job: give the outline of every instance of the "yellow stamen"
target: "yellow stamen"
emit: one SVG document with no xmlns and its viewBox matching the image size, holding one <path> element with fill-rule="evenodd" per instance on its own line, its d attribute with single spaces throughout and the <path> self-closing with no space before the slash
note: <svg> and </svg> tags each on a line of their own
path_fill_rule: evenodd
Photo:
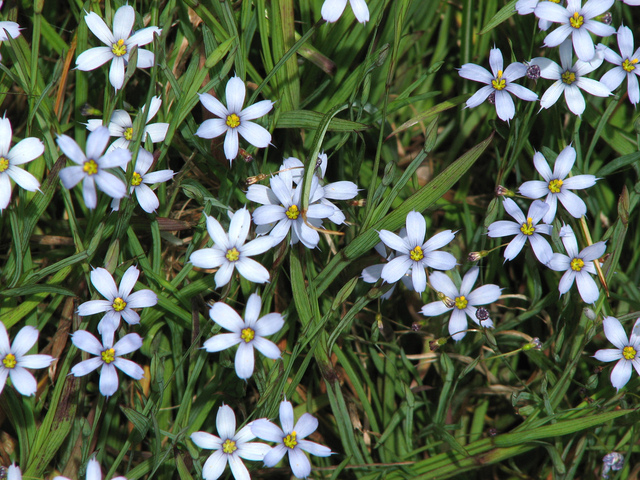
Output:
<svg viewBox="0 0 640 480">
<path fill-rule="evenodd" d="M 9 160 L 3 157 L 0 157 L 0 173 L 4 172 L 5 171 L 9 168 Z"/>
<path fill-rule="evenodd" d="M 291 205 L 287 210 L 285 213 L 288 218 L 292 220 L 293 220 L 297 219 L 300 213 L 298 207 L 295 205 Z"/>
<path fill-rule="evenodd" d="M 229 439 L 226 439 L 222 446 L 223 453 L 230 454 L 237 450 L 236 442 L 233 441 Z"/>
<path fill-rule="evenodd" d="M 238 250 L 234 247 L 231 249 L 227 250 L 227 252 L 225 256 L 230 262 L 234 262 L 238 260 L 240 254 Z"/>
<path fill-rule="evenodd" d="M 532 218 L 528 217 L 526 223 L 523 223 L 520 229 L 523 234 L 529 236 L 534 234 L 535 230 L 535 228 L 532 223 Z"/>
<path fill-rule="evenodd" d="M 7 368 L 9 369 L 13 369 L 17 365 L 17 361 L 15 355 L 11 353 L 8 353 L 2 361 L 3 365 Z"/>
<path fill-rule="evenodd" d="M 411 260 L 415 261 L 419 261 L 423 259 L 424 255 L 421 247 L 420 246 L 416 246 L 412 251 L 411 249 L 410 256 Z"/>
<path fill-rule="evenodd" d="M 578 272 L 581 271 L 585 264 L 583 260 L 579 258 L 575 257 L 577 258 L 572 259 L 570 263 L 570 265 L 571 269 Z"/>
<path fill-rule="evenodd" d="M 127 48 L 125 44 L 123 39 L 119 39 L 116 43 L 112 44 L 112 52 L 115 56 L 120 57 L 124 56 L 127 52 Z"/>
<path fill-rule="evenodd" d="M 627 346 L 623 348 L 623 357 L 627 360 L 633 360 L 635 357 L 637 353 L 635 349 L 631 346 Z"/>
<path fill-rule="evenodd" d="M 631 72 L 635 70 L 636 69 L 635 64 L 637 64 L 639 60 L 634 58 L 635 59 L 625 59 L 621 66 L 627 72 Z"/>
<path fill-rule="evenodd" d="M 129 127 L 125 129 L 123 134 L 124 138 L 128 141 L 131 141 L 133 137 L 133 128 L 131 127 Z"/>
<path fill-rule="evenodd" d="M 226 125 L 230 127 L 231 128 L 237 128 L 240 124 L 241 123 L 239 118 L 237 114 L 233 113 L 229 115 L 228 115 L 226 119 Z"/>
<path fill-rule="evenodd" d="M 576 81 L 576 74 L 573 72 L 568 70 L 563 73 L 562 72 L 561 78 L 564 83 L 568 85 L 570 85 Z"/>
<path fill-rule="evenodd" d="M 298 444 L 296 437 L 297 436 L 295 431 L 292 432 L 292 433 L 286 436 L 283 440 L 284 445 L 289 448 L 292 449 Z"/>
<path fill-rule="evenodd" d="M 561 179 L 554 179 L 549 182 L 548 188 L 550 192 L 555 193 L 560 193 L 563 182 Z"/>
<path fill-rule="evenodd" d="M 131 182 L 132 186 L 139 186 L 142 182 L 142 178 L 140 174 L 134 171 Z"/>
<path fill-rule="evenodd" d="M 584 19 L 582 15 L 581 15 L 577 12 L 575 12 L 572 17 L 569 18 L 569 22 L 571 26 L 572 27 L 578 29 L 584 24 Z"/>
<path fill-rule="evenodd" d="M 94 160 L 90 159 L 90 160 L 85 161 L 83 167 L 83 171 L 89 175 L 89 176 L 94 175 L 98 173 L 98 165 Z"/>
<path fill-rule="evenodd" d="M 116 312 L 120 312 L 124 310 L 126 308 L 127 304 L 121 297 L 118 297 L 114 299 L 112 306 Z"/>
<path fill-rule="evenodd" d="M 495 79 L 492 80 L 492 84 L 493 88 L 499 91 L 504 89 L 505 87 L 506 89 L 506 80 L 502 78 L 503 72 L 502 70 L 499 70 L 497 75 Z"/>
<path fill-rule="evenodd" d="M 104 350 L 101 354 L 102 359 L 105 363 L 109 364 L 112 363 L 115 359 L 115 350 L 112 348 Z"/>
<path fill-rule="evenodd" d="M 468 304 L 468 301 L 465 296 L 460 296 L 455 298 L 455 307 L 461 310 L 466 308 Z"/>
<path fill-rule="evenodd" d="M 248 343 L 254 339 L 255 335 L 255 331 L 252 329 L 247 327 L 241 331 L 241 339 Z"/>
</svg>

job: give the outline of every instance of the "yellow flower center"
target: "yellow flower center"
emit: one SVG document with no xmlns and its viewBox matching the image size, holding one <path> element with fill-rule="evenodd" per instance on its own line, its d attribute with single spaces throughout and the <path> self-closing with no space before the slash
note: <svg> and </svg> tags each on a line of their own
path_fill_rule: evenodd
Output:
<svg viewBox="0 0 640 480">
<path fill-rule="evenodd" d="M 84 162 L 83 169 L 83 171 L 89 175 L 89 176 L 94 175 L 98 173 L 98 167 L 97 163 L 93 160 L 92 159 Z"/>
<path fill-rule="evenodd" d="M 468 301 L 465 296 L 460 296 L 455 298 L 455 307 L 461 310 L 466 308 L 468 304 Z"/>
<path fill-rule="evenodd" d="M 284 436 L 283 442 L 285 446 L 291 449 L 293 449 L 298 443 L 296 439 L 296 435 L 297 436 L 295 431 L 293 431 L 293 432 L 285 437 Z"/>
<path fill-rule="evenodd" d="M 412 251 L 411 249 L 410 256 L 411 260 L 418 261 L 423 260 L 424 256 L 422 249 L 420 246 L 416 246 Z"/>
<path fill-rule="evenodd" d="M 10 353 L 5 356 L 5 357 L 2 361 L 2 362 L 5 367 L 9 369 L 13 369 L 17 365 L 17 361 L 15 355 Z"/>
<path fill-rule="evenodd" d="M 112 348 L 104 350 L 101 354 L 102 359 L 105 363 L 109 364 L 112 363 L 115 359 L 115 350 Z"/>
<path fill-rule="evenodd" d="M 142 182 L 142 178 L 140 174 L 134 171 L 131 182 L 132 186 L 139 186 Z"/>
<path fill-rule="evenodd" d="M 572 259 L 570 263 L 570 265 L 571 269 L 578 272 L 581 271 L 584 266 L 585 265 L 583 260 L 582 259 L 575 257 L 577 258 Z"/>
<path fill-rule="evenodd" d="M 625 59 L 621 66 L 627 72 L 631 72 L 636 69 L 635 65 L 640 60 L 633 58 L 635 59 Z"/>
<path fill-rule="evenodd" d="M 127 48 L 125 44 L 123 39 L 119 39 L 116 43 L 112 44 L 112 52 L 115 56 L 120 57 L 124 56 L 127 52 Z"/>
<path fill-rule="evenodd" d="M 233 114 L 228 115 L 226 119 L 226 125 L 231 128 L 237 128 L 240 124 L 241 123 L 239 118 L 237 114 L 233 113 Z"/>
<path fill-rule="evenodd" d="M 9 168 L 9 160 L 3 157 L 0 157 L 0 173 L 4 172 L 5 171 Z"/>
<path fill-rule="evenodd" d="M 532 223 L 532 218 L 528 217 L 526 223 L 523 223 L 520 229 L 523 234 L 529 236 L 534 234 L 535 230 L 535 228 Z"/>
<path fill-rule="evenodd" d="M 548 188 L 550 192 L 555 193 L 559 193 L 564 182 L 560 179 L 554 179 L 549 182 Z"/>
<path fill-rule="evenodd" d="M 230 454 L 237 450 L 236 442 L 229 439 L 226 439 L 222 446 L 223 453 Z"/>
<path fill-rule="evenodd" d="M 118 297 L 114 299 L 112 306 L 116 312 L 120 312 L 124 310 L 126 308 L 127 304 L 121 297 Z"/>
<path fill-rule="evenodd" d="M 287 210 L 285 213 L 288 218 L 292 220 L 293 220 L 297 219 L 300 213 L 298 207 L 295 205 L 291 205 Z"/>
<path fill-rule="evenodd" d="M 247 327 L 241 331 L 241 339 L 248 343 L 254 339 L 255 335 L 255 331 L 252 329 Z"/>
<path fill-rule="evenodd" d="M 559 4 L 561 0 L 547 0 L 550 1 L 553 3 Z"/>
<path fill-rule="evenodd" d="M 570 85 L 576 81 L 576 76 L 574 72 L 568 70 L 561 74 L 561 79 L 565 84 Z"/>
<path fill-rule="evenodd" d="M 584 24 L 584 19 L 582 15 L 581 15 L 577 12 L 575 12 L 572 17 L 569 18 L 569 22 L 571 26 L 572 27 L 578 29 Z"/>
<path fill-rule="evenodd" d="M 123 134 L 124 138 L 128 141 L 131 141 L 133 137 L 133 128 L 131 127 L 129 127 L 125 129 Z"/>
<path fill-rule="evenodd" d="M 238 250 L 234 247 L 231 249 L 227 250 L 227 252 L 225 256 L 230 262 L 233 262 L 238 261 L 240 254 Z"/>
<path fill-rule="evenodd" d="M 637 353 L 635 349 L 631 346 L 628 346 L 624 347 L 622 352 L 623 356 L 626 360 L 633 360 L 635 357 Z"/>
<path fill-rule="evenodd" d="M 492 84 L 493 88 L 499 91 L 504 89 L 506 86 L 506 80 L 502 78 L 503 72 L 502 70 L 499 70 L 497 75 L 495 79 L 492 80 Z"/>
</svg>

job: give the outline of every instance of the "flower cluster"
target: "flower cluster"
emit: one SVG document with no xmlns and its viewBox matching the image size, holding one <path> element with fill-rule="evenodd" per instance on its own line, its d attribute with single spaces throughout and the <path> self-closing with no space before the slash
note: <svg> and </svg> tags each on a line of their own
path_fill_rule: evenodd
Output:
<svg viewBox="0 0 640 480">
<path fill-rule="evenodd" d="M 220 406 L 216 419 L 216 428 L 219 436 L 200 431 L 191 435 L 192 442 L 203 449 L 214 450 L 203 465 L 203 479 L 208 480 L 215 480 L 221 476 L 228 464 L 235 479 L 249 479 L 249 472 L 241 460 L 263 461 L 266 467 L 275 467 L 287 453 L 293 474 L 298 478 L 307 478 L 311 472 L 311 465 L 304 452 L 317 456 L 329 456 L 332 452 L 328 447 L 304 439 L 318 428 L 318 420 L 307 412 L 294 424 L 293 406 L 286 400 L 280 403 L 280 416 L 281 428 L 266 419 L 258 419 L 246 425 L 236 432 L 236 417 L 232 409 L 226 405 Z M 257 437 L 276 444 L 272 447 L 260 442 L 250 442 Z"/>
</svg>

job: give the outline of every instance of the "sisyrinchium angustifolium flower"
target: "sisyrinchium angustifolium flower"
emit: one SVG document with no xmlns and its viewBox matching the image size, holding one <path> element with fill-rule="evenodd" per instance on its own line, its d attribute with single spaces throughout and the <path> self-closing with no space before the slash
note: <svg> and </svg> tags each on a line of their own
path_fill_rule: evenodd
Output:
<svg viewBox="0 0 640 480">
<path fill-rule="evenodd" d="M 149 172 L 154 160 L 153 155 L 141 147 L 139 150 L 129 188 L 129 193 L 135 196 L 142 209 L 147 213 L 151 213 L 156 211 L 160 204 L 159 199 L 149 185 L 165 182 L 173 178 L 174 174 L 173 170 L 167 169 L 154 172 Z M 121 199 L 115 198 L 112 201 L 111 206 L 114 211 L 119 210 Z"/>
<path fill-rule="evenodd" d="M 489 60 L 491 72 L 480 66 L 470 63 L 462 65 L 458 72 L 461 77 L 474 81 L 487 84 L 466 101 L 466 107 L 471 108 L 478 106 L 486 100 L 490 98 L 495 105 L 497 114 L 500 119 L 507 122 L 515 116 L 515 106 L 511 94 L 525 101 L 534 101 L 538 99 L 537 94 L 519 84 L 512 83 L 516 80 L 525 76 L 527 71 L 527 66 L 519 62 L 512 63 L 503 71 L 503 59 L 502 52 L 497 48 L 493 48 L 490 52 Z"/>
<path fill-rule="evenodd" d="M 438 270 L 451 270 L 456 264 L 456 259 L 451 253 L 439 251 L 438 249 L 450 243 L 455 238 L 455 234 L 450 230 L 443 231 L 426 240 L 426 219 L 419 213 L 414 211 L 407 214 L 406 223 L 406 237 L 404 238 L 384 229 L 379 232 L 380 240 L 386 245 L 397 252 L 396 256 L 382 267 L 381 277 L 385 282 L 394 283 L 410 272 L 414 290 L 419 293 L 425 290 L 427 285 L 426 268 L 432 268 Z"/>
<path fill-rule="evenodd" d="M 108 152 L 116 148 L 129 148 L 131 141 L 135 138 L 135 134 L 131 117 L 125 110 L 117 110 L 113 112 L 108 127 L 111 136 L 118 137 L 109 147 L 107 151 Z M 151 98 L 149 111 L 146 118 L 143 130 L 142 142 L 149 138 L 153 144 L 164 141 L 170 124 L 161 122 L 150 124 L 149 123 L 158 112 L 162 104 L 161 98 L 155 96 Z M 103 125 L 101 119 L 90 119 L 87 123 L 87 129 L 93 131 Z M 140 111 L 141 114 L 145 114 L 145 105 Z"/>
<path fill-rule="evenodd" d="M 539 174 L 543 177 L 544 181 L 535 180 L 524 182 L 519 189 L 519 193 L 530 198 L 538 198 L 545 197 L 545 203 L 549 205 L 549 210 L 544 214 L 543 222 L 550 225 L 556 216 L 558 200 L 572 217 L 579 218 L 587 213 L 587 207 L 583 200 L 569 190 L 581 190 L 595 185 L 597 179 L 594 175 L 586 174 L 568 177 L 576 160 L 576 150 L 570 145 L 562 150 L 558 155 L 552 172 L 544 156 L 540 152 L 536 152 L 533 157 L 534 165 Z"/>
<path fill-rule="evenodd" d="M 125 169 L 131 158 L 131 151 L 124 149 L 116 149 L 103 155 L 105 149 L 109 140 L 109 130 L 105 127 L 99 127 L 88 135 L 86 147 L 86 155 L 73 139 L 65 135 L 60 135 L 57 140 L 58 145 L 64 154 L 77 165 L 64 168 L 59 172 L 60 180 L 65 188 L 70 189 L 82 182 L 84 202 L 88 209 L 94 209 L 97 205 L 97 197 L 96 186 L 112 198 L 121 198 L 125 196 L 127 191 L 124 182 L 112 173 L 106 170 L 118 167 Z"/>
<path fill-rule="evenodd" d="M 226 133 L 224 144 L 224 152 L 227 159 L 231 162 L 237 157 L 239 148 L 239 135 L 257 148 L 266 148 L 271 141 L 271 134 L 263 127 L 252 121 L 265 115 L 272 110 L 273 104 L 270 100 L 264 100 L 243 109 L 246 91 L 245 83 L 238 77 L 232 77 L 226 84 L 226 107 L 215 97 L 207 93 L 199 94 L 200 100 L 204 107 L 218 118 L 204 120 L 194 135 L 207 139 L 214 138 Z"/>
<path fill-rule="evenodd" d="M 325 0 L 322 7 L 321 12 L 322 18 L 329 23 L 336 22 L 343 13 L 347 4 L 347 0 Z M 348 0 L 356 18 L 361 23 L 365 23 L 369 21 L 370 17 L 369 10 L 365 0 Z"/>
<path fill-rule="evenodd" d="M 607 46 L 604 51 L 604 59 L 615 66 L 603 75 L 600 81 L 612 91 L 619 87 L 626 77 L 627 81 L 627 89 L 629 101 L 635 106 L 640 100 L 640 89 L 638 79 L 640 75 L 640 48 L 634 51 L 634 39 L 630 27 L 622 26 L 618 29 L 617 36 L 617 42 L 619 47 L 620 55 Z"/>
<path fill-rule="evenodd" d="M 11 198 L 12 191 L 11 180 L 15 182 L 22 188 L 29 191 L 35 191 L 39 189 L 40 185 L 39 181 L 31 174 L 18 166 L 28 163 L 41 156 L 44 152 L 44 145 L 42 141 L 33 137 L 23 139 L 11 148 L 12 132 L 11 122 L 4 115 L 0 120 L 0 214 L 9 205 Z"/>
<path fill-rule="evenodd" d="M 86 471 L 85 480 L 102 480 L 102 473 L 101 469 L 100 464 L 94 457 L 89 460 L 86 467 Z M 68 478 L 63 476 L 57 476 L 52 479 L 55 480 L 72 480 Z M 118 477 L 114 477 L 110 480 L 128 480 L 123 476 L 119 476 Z"/>
<path fill-rule="evenodd" d="M 311 472 L 311 465 L 309 459 L 305 456 L 305 451 L 313 455 L 325 457 L 331 455 L 331 450 L 327 447 L 305 439 L 318 428 L 318 420 L 309 413 L 304 413 L 294 425 L 294 415 L 293 408 L 290 402 L 285 400 L 281 402 L 279 412 L 281 428 L 266 419 L 259 419 L 252 422 L 251 427 L 253 434 L 262 439 L 276 444 L 264 455 L 264 462 L 267 467 L 272 467 L 278 464 L 284 456 L 288 455 L 289 462 L 294 475 L 299 478 L 307 478 Z"/>
<path fill-rule="evenodd" d="M 535 8 L 534 12 L 537 17 L 554 23 L 558 23 L 561 25 L 547 35 L 544 42 L 546 47 L 555 47 L 566 41 L 570 40 L 578 58 L 584 62 L 588 62 L 592 60 L 595 54 L 594 44 L 589 32 L 601 37 L 612 36 L 615 32 L 615 28 L 594 19 L 610 9 L 615 0 L 589 0 L 582 6 L 582 0 L 567 0 L 567 7 L 551 2 L 540 2 Z"/>
<path fill-rule="evenodd" d="M 280 349 L 272 342 L 263 337 L 275 334 L 284 326 L 284 320 L 282 315 L 278 313 L 271 313 L 259 318 L 262 304 L 261 297 L 254 293 L 248 298 L 244 319 L 232 308 L 225 303 L 217 302 L 212 306 L 209 313 L 212 320 L 225 329 L 231 332 L 218 334 L 204 342 L 203 347 L 207 352 L 217 352 L 238 345 L 235 361 L 235 369 L 239 378 L 247 379 L 252 376 L 254 369 L 254 348 L 267 357 L 274 360 L 280 358 Z"/>
<path fill-rule="evenodd" d="M 539 66 L 541 78 L 556 80 L 545 92 L 540 100 L 541 107 L 547 109 L 554 105 L 563 93 L 569 110 L 576 115 L 581 116 L 587 106 L 581 91 L 583 90 L 592 95 L 600 97 L 607 97 L 612 93 L 607 86 L 596 80 L 584 76 L 593 71 L 602 63 L 600 60 L 589 62 L 578 60 L 572 65 L 573 57 L 571 44 L 568 40 L 560 45 L 559 52 L 561 65 L 547 58 L 539 57 L 532 59 L 530 64 Z"/>
<path fill-rule="evenodd" d="M 228 463 L 235 480 L 250 480 L 249 472 L 242 460 L 263 461 L 265 454 L 271 449 L 268 445 L 258 442 L 251 442 L 256 436 L 251 429 L 251 424 L 246 425 L 236 432 L 236 419 L 234 411 L 228 406 L 223 404 L 219 407 L 216 419 L 216 428 L 218 436 L 202 431 L 192 433 L 190 437 L 193 443 L 201 448 L 215 451 L 206 459 L 202 473 L 204 480 L 217 480 L 223 473 Z"/>
<path fill-rule="evenodd" d="M 130 325 L 139 324 L 140 316 L 134 309 L 155 306 L 157 302 L 157 295 L 149 289 L 144 289 L 131 293 L 137 281 L 140 271 L 134 266 L 130 266 L 122 277 L 119 289 L 111 274 L 105 269 L 100 267 L 91 271 L 91 283 L 107 300 L 91 300 L 78 306 L 78 315 L 85 316 L 106 312 L 98 326 L 98 332 L 102 332 L 104 328 L 118 329 L 121 317 Z"/>
<path fill-rule="evenodd" d="M 102 342 L 86 330 L 79 330 L 72 334 L 72 342 L 78 349 L 88 352 L 96 357 L 82 361 L 71 369 L 71 374 L 77 377 L 86 375 L 99 368 L 101 369 L 99 384 L 99 392 L 105 396 L 112 396 L 117 390 L 119 386 L 119 381 L 116 367 L 137 381 L 144 377 L 144 370 L 133 361 L 122 358 L 122 356 L 133 352 L 142 346 L 142 338 L 136 333 L 127 334 L 114 344 L 114 329 L 109 325 L 102 329 Z"/>
<path fill-rule="evenodd" d="M 207 230 L 214 243 L 211 247 L 194 251 L 191 255 L 189 261 L 194 265 L 201 268 L 218 268 L 215 277 L 216 288 L 220 288 L 229 282 L 235 269 L 246 279 L 255 283 L 265 283 L 269 281 L 269 272 L 259 263 L 249 257 L 263 253 L 273 247 L 273 240 L 270 236 L 257 238 L 245 244 L 251 224 L 251 216 L 245 207 L 235 212 L 231 220 L 228 234 L 214 217 L 206 216 L 206 222 Z"/>
<path fill-rule="evenodd" d="M 514 259 L 522 249 L 528 240 L 537 258 L 541 263 L 545 264 L 551 259 L 553 252 L 549 243 L 542 235 L 550 235 L 553 227 L 547 224 L 539 223 L 549 209 L 549 205 L 544 202 L 537 200 L 532 203 L 526 217 L 516 203 L 511 198 L 504 198 L 503 205 L 506 212 L 516 220 L 514 221 L 503 220 L 494 222 L 488 227 L 488 236 L 494 238 L 515 235 L 504 252 L 505 261 Z"/>
<path fill-rule="evenodd" d="M 162 30 L 154 26 L 141 29 L 131 35 L 135 20 L 135 12 L 132 6 L 124 5 L 115 12 L 113 20 L 113 31 L 109 28 L 101 17 L 93 11 L 84 16 L 88 27 L 106 46 L 92 48 L 80 54 L 76 60 L 76 65 L 79 70 L 86 71 L 94 70 L 107 62 L 112 61 L 109 76 L 110 82 L 116 91 L 123 87 L 125 76 L 125 66 L 129 60 L 129 56 L 132 48 L 141 46 L 151 43 L 155 35 L 160 35 Z M 153 52 L 138 47 L 137 52 L 137 68 L 149 68 L 154 65 L 155 59 Z"/>
<path fill-rule="evenodd" d="M 612 386 L 618 390 L 624 387 L 629 380 L 631 376 L 633 369 L 640 375 L 640 319 L 637 319 L 633 327 L 630 337 L 627 337 L 626 333 L 620 322 L 617 318 L 610 316 L 606 316 L 603 321 L 604 332 L 607 338 L 616 348 L 614 349 L 602 349 L 597 351 L 594 356 L 598 360 L 605 362 L 618 361 L 611 373 L 611 380 Z"/>
<path fill-rule="evenodd" d="M 603 256 L 606 250 L 606 246 L 605 242 L 598 242 L 579 251 L 576 237 L 571 227 L 565 224 L 562 228 L 559 234 L 565 247 L 567 255 L 559 253 L 554 253 L 552 258 L 548 263 L 549 268 L 556 271 L 565 271 L 559 283 L 559 289 L 560 295 L 568 292 L 575 280 L 582 300 L 586 303 L 593 303 L 599 298 L 599 291 L 597 285 L 591 276 L 596 274 L 596 269 L 593 262 Z"/>
<path fill-rule="evenodd" d="M 28 326 L 23 327 L 14 338 L 13 344 L 10 343 L 8 333 L 3 323 L 0 320 L 0 394 L 1 394 L 9 377 L 14 387 L 21 395 L 30 396 L 35 394 L 37 389 L 37 384 L 33 375 L 25 369 L 39 369 L 48 367 L 54 360 L 52 356 L 40 354 L 32 355 L 25 355 L 37 341 L 39 334 L 38 330 L 34 327 Z"/>
<path fill-rule="evenodd" d="M 452 311 L 449 323 L 449 332 L 454 340 L 459 341 L 466 335 L 467 323 L 467 316 L 471 318 L 474 322 L 486 328 L 493 328 L 493 323 L 491 319 L 479 320 L 476 314 L 476 306 L 489 304 L 494 302 L 499 298 L 502 289 L 496 285 L 492 284 L 484 285 L 472 291 L 474 285 L 479 274 L 479 267 L 473 267 L 464 275 L 459 289 L 447 275 L 441 272 L 433 272 L 429 279 L 431 285 L 441 300 L 422 306 L 421 313 L 426 316 L 437 316 Z"/>
</svg>

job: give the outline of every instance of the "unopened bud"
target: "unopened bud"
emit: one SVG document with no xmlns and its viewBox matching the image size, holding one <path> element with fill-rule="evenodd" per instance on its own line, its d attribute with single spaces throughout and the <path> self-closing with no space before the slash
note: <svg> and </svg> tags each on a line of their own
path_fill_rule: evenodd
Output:
<svg viewBox="0 0 640 480">
<path fill-rule="evenodd" d="M 468 261 L 471 262 L 475 262 L 488 255 L 489 251 L 483 250 L 481 251 L 473 252 L 469 253 L 468 257 Z"/>
<path fill-rule="evenodd" d="M 489 319 L 490 315 L 489 311 L 485 308 L 483 307 L 479 307 L 476 311 L 475 315 L 477 319 L 481 322 L 485 321 Z"/>
<path fill-rule="evenodd" d="M 496 196 L 515 197 L 515 193 L 512 191 L 501 185 L 500 185 L 496 188 L 495 192 Z"/>
<path fill-rule="evenodd" d="M 534 337 L 529 343 L 525 344 L 522 348 L 523 351 L 536 350 L 541 350 L 542 346 L 542 343 L 538 337 Z"/>
<path fill-rule="evenodd" d="M 252 155 L 250 154 L 245 150 L 241 148 L 239 148 L 239 154 L 242 156 L 246 163 L 249 163 L 253 161 L 254 159 Z"/>
<path fill-rule="evenodd" d="M 595 17 L 594 20 L 599 21 L 605 24 L 606 25 L 611 25 L 612 21 L 612 16 L 611 12 L 606 12 L 602 14 Z"/>
<path fill-rule="evenodd" d="M 594 311 L 590 308 L 589 307 L 585 307 L 583 310 L 583 314 L 590 320 L 593 321 L 596 319 L 596 315 Z"/>
<path fill-rule="evenodd" d="M 541 70 L 539 66 L 534 64 L 529 64 L 527 67 L 526 74 L 527 78 L 536 81 L 540 78 Z"/>
<path fill-rule="evenodd" d="M 88 103 L 85 103 L 81 109 L 81 115 L 84 116 L 100 116 L 102 115 L 102 111 L 92 106 Z"/>
<path fill-rule="evenodd" d="M 447 340 L 446 338 L 442 337 L 435 340 L 429 342 L 429 346 L 431 351 L 435 351 L 442 346 L 446 344 Z"/>
</svg>

